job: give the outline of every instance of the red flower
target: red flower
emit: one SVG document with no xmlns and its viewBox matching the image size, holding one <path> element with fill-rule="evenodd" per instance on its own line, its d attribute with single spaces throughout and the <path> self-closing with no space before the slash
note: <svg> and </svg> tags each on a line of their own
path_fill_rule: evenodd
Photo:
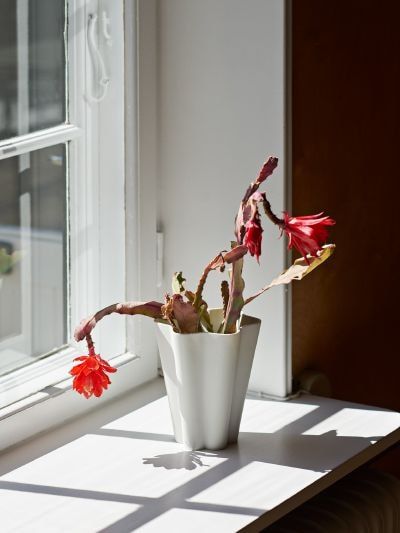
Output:
<svg viewBox="0 0 400 533">
<path fill-rule="evenodd" d="M 261 249 L 262 235 L 263 229 L 262 229 L 258 213 L 258 211 L 255 216 L 246 223 L 245 229 L 244 244 L 248 249 L 251 255 L 256 256 L 258 263 L 261 253 Z"/>
<path fill-rule="evenodd" d="M 97 397 L 101 396 L 103 389 L 107 389 L 111 381 L 105 372 L 113 373 L 117 371 L 117 369 L 109 365 L 109 363 L 96 354 L 91 349 L 88 356 L 82 356 L 78 357 L 73 361 L 83 361 L 83 362 L 73 367 L 70 372 L 71 375 L 75 376 L 73 380 L 73 389 L 88 398 L 94 394 Z"/>
<path fill-rule="evenodd" d="M 307 254 L 316 257 L 318 251 L 320 251 L 328 236 L 328 231 L 327 227 L 334 225 L 335 221 L 331 218 L 320 213 L 315 215 L 295 217 L 290 217 L 287 212 L 284 212 L 284 216 L 282 229 L 287 235 L 289 239 L 288 248 L 296 248 L 302 255 L 308 263 Z"/>
</svg>

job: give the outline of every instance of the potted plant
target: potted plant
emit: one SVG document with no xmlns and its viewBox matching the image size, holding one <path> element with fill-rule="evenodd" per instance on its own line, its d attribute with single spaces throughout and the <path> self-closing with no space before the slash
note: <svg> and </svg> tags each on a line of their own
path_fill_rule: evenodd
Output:
<svg viewBox="0 0 400 533">
<path fill-rule="evenodd" d="M 92 336 L 93 329 L 102 318 L 112 313 L 147 316 L 155 320 L 157 337 L 176 440 L 183 443 L 190 449 L 220 449 L 237 440 L 244 402 L 261 320 L 243 314 L 244 307 L 272 287 L 302 279 L 333 254 L 335 245 L 326 243 L 329 227 L 335 223 L 333 219 L 320 213 L 316 215 L 292 217 L 284 211 L 282 219 L 274 214 L 265 192 L 260 192 L 260 187 L 277 167 L 278 159 L 272 156 L 264 163 L 256 180 L 249 185 L 241 202 L 235 220 L 235 240 L 231 242 L 230 250 L 218 253 L 206 266 L 194 291 L 187 289 L 182 272 L 176 272 L 172 279 L 172 294 L 166 294 L 164 302 L 127 302 L 110 305 L 81 322 L 75 331 L 75 340 L 87 340 L 88 354 L 75 359 L 79 363 L 72 368 L 73 388 L 87 398 L 101 395 L 111 382 L 108 375 L 117 370 L 95 352 Z M 242 275 L 244 259 L 247 255 L 254 256 L 259 263 L 263 233 L 260 208 L 271 222 L 288 238 L 288 249 L 295 248 L 302 256 L 289 268 L 256 293 L 246 297 L 244 293 L 245 284 Z M 215 270 L 223 271 L 228 267 L 229 276 L 221 282 L 221 308 L 210 310 L 203 296 L 203 290 L 209 274 Z"/>
<path fill-rule="evenodd" d="M 2 285 L 3 280 L 3 276 L 11 273 L 13 268 L 19 259 L 20 257 L 20 252 L 14 251 L 12 245 L 8 242 L 0 241 L 0 290 Z"/>
</svg>

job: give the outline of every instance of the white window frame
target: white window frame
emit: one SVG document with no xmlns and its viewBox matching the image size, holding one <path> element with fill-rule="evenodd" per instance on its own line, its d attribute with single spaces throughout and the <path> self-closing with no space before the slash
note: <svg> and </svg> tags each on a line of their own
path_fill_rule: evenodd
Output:
<svg viewBox="0 0 400 533">
<path fill-rule="evenodd" d="M 68 88 L 70 97 L 69 123 L 18 138 L 15 143 L 6 142 L 14 155 L 60 142 L 70 141 L 70 180 L 69 185 L 70 229 L 70 247 L 69 252 L 71 293 L 70 298 L 69 322 L 73 328 L 82 318 L 111 303 L 126 299 L 153 299 L 155 292 L 155 251 L 156 229 L 155 196 L 155 170 L 151 144 L 156 135 L 155 122 L 145 120 L 152 111 L 153 98 L 142 89 L 154 73 L 148 71 L 138 80 L 138 48 L 142 39 L 151 44 L 151 37 L 144 31 L 138 36 L 138 19 L 140 14 L 144 26 L 155 17 L 155 2 L 147 6 L 134 0 L 69 0 L 69 35 L 68 58 L 70 72 Z M 65 418 L 98 406 L 92 403 L 69 391 L 71 379 L 66 379 L 73 357 L 87 350 L 84 346 L 77 347 L 69 331 L 70 344 L 56 354 L 13 372 L 0 383 L 2 404 L 8 404 L 0 413 L 0 430 L 6 437 L 0 443 L 0 449 L 58 423 L 61 411 Z M 108 317 L 96 328 L 94 339 L 99 352 L 116 366 L 127 365 L 125 370 L 114 375 L 112 387 L 100 401 L 105 401 L 157 376 L 157 352 L 150 329 L 154 326 L 149 319 L 131 318 L 128 330 L 123 317 Z M 90 101 L 89 91 L 93 88 L 93 65 L 87 45 L 87 22 L 90 14 L 97 13 L 101 23 L 104 11 L 109 17 L 113 36 L 112 51 L 113 55 L 112 65 L 106 50 L 104 60 L 111 72 L 107 98 L 98 103 Z M 47 400 L 62 395 L 62 405 L 50 413 Z M 46 420 L 32 420 L 30 407 L 46 414 Z M 150 48 L 146 57 L 140 58 L 143 66 L 156 50 Z M 97 156 L 87 157 L 88 151 L 97 147 Z M 98 135 L 98 142 L 89 144 L 94 132 Z M 139 92 L 142 97 L 140 118 L 138 114 Z M 85 89 L 82 95 L 82 80 L 85 80 Z M 2 432 L 11 425 L 13 431 Z M 138 138 L 145 139 L 139 147 Z M 143 148 L 143 157 L 137 155 Z M 98 242 L 108 243 L 99 247 Z M 20 399 L 16 401 L 15 391 Z"/>
</svg>

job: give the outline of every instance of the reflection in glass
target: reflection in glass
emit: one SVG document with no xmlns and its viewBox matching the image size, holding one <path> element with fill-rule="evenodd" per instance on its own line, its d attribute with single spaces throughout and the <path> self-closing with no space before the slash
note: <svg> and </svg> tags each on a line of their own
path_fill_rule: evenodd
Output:
<svg viewBox="0 0 400 533">
<path fill-rule="evenodd" d="M 0 161 L 0 367 L 0 375 L 34 360 L 39 356 L 65 344 L 66 338 L 66 163 L 65 145 L 57 145 Z"/>
<path fill-rule="evenodd" d="M 0 33 L 0 140 L 57 125 L 65 121 L 65 89 L 64 0 L 1 0 Z"/>
</svg>

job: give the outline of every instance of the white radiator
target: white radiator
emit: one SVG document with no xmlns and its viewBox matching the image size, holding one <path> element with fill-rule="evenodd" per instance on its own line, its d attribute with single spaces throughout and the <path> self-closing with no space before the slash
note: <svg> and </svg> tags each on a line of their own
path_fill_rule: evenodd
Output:
<svg viewBox="0 0 400 533">
<path fill-rule="evenodd" d="M 348 476 L 290 513 L 264 530 L 270 533 L 400 533 L 400 480 L 388 474 L 373 469 L 362 469 Z"/>
</svg>

